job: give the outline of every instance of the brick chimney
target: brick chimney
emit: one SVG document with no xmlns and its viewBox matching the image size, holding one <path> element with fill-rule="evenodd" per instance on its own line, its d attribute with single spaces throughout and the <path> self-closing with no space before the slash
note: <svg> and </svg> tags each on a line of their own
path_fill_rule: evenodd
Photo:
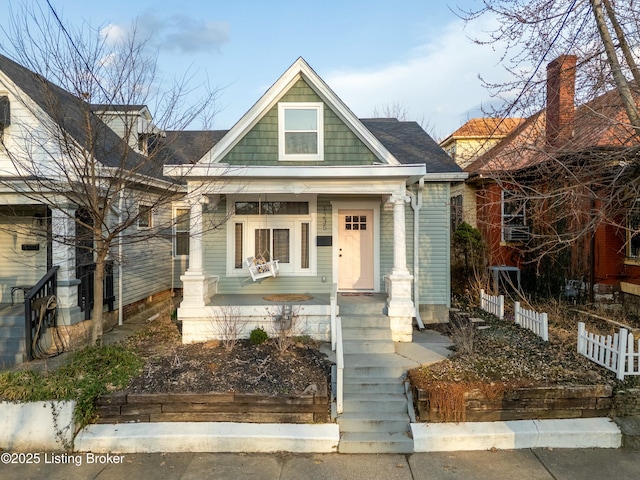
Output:
<svg viewBox="0 0 640 480">
<path fill-rule="evenodd" d="M 573 55 L 561 55 L 547 65 L 546 122 L 546 140 L 549 145 L 556 147 L 561 147 L 573 137 L 573 125 L 575 113 L 575 82 L 577 57 Z"/>
</svg>

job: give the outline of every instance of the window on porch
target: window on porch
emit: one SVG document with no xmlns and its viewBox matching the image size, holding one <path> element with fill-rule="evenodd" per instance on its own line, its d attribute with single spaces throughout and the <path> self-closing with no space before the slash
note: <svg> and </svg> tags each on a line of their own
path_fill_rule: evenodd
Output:
<svg viewBox="0 0 640 480">
<path fill-rule="evenodd" d="M 313 274 L 315 253 L 311 240 L 312 236 L 312 217 L 310 213 L 310 202 L 302 201 L 236 201 L 234 205 L 234 216 L 231 230 L 233 237 L 229 239 L 229 246 L 233 251 L 228 254 L 233 261 L 231 274 L 246 274 L 244 262 L 246 257 L 262 257 L 266 261 L 279 260 L 280 274 L 309 275 Z"/>
</svg>

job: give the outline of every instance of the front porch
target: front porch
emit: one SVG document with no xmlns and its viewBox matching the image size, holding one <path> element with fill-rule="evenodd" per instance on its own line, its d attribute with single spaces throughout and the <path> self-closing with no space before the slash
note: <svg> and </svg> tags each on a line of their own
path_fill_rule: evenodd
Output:
<svg viewBox="0 0 640 480">
<path fill-rule="evenodd" d="M 304 294 L 223 294 L 212 295 L 206 305 L 195 309 L 183 305 L 178 308 L 178 317 L 182 324 L 182 333 L 183 343 L 195 343 L 208 340 L 221 339 L 230 328 L 242 338 L 247 338 L 252 330 L 259 327 L 263 329 L 271 336 L 280 333 L 276 320 L 282 316 L 284 306 L 289 307 L 292 314 L 291 325 L 288 329 L 290 335 L 307 335 L 316 340 L 330 342 L 332 333 L 332 315 L 339 315 L 341 306 L 348 306 L 350 311 L 357 310 L 359 306 L 378 304 L 381 310 L 385 308 L 388 297 L 383 293 L 334 293 L 320 292 Z"/>
</svg>

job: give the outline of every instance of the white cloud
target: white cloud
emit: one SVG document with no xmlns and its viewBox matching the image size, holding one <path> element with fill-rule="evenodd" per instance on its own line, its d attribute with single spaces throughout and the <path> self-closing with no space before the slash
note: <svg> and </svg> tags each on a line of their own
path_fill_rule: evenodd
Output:
<svg viewBox="0 0 640 480">
<path fill-rule="evenodd" d="M 114 44 L 119 43 L 125 40 L 128 35 L 128 30 L 119 25 L 113 24 L 109 24 L 100 31 L 102 35 L 106 40 L 110 44 Z"/>
<path fill-rule="evenodd" d="M 406 110 L 409 118 L 430 123 L 438 136 L 446 136 L 471 117 L 480 115 L 479 104 L 491 101 L 489 94 L 482 86 L 477 74 L 489 75 L 492 80 L 507 78 L 504 72 L 497 64 L 500 55 L 493 48 L 474 44 L 469 38 L 475 32 L 465 31 L 462 21 L 455 21 L 444 28 L 443 32 L 432 41 L 416 48 L 406 54 L 404 59 L 378 68 L 361 71 L 336 71 L 325 75 L 326 81 L 355 113 L 361 117 L 371 116 L 374 109 L 397 103 Z M 491 25 L 478 23 L 470 25 L 477 31 L 486 31 Z"/>
<path fill-rule="evenodd" d="M 125 40 L 135 26 L 137 38 L 143 41 L 148 40 L 152 46 L 160 48 L 165 51 L 174 51 L 180 53 L 209 52 L 219 52 L 222 46 L 229 41 L 230 35 L 229 24 L 222 22 L 213 22 L 184 15 L 175 15 L 164 17 L 157 14 L 153 11 L 147 10 L 137 18 L 136 23 L 129 26 L 110 24 L 102 30 L 102 33 L 110 43 L 114 43 Z"/>
</svg>

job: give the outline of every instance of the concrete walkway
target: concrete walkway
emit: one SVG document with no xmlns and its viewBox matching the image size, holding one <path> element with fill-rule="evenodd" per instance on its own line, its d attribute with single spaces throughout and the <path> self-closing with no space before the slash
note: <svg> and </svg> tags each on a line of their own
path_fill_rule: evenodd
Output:
<svg viewBox="0 0 640 480">
<path fill-rule="evenodd" d="M 638 452 L 604 449 L 557 450 L 551 449 L 527 449 L 473 452 L 419 453 L 406 455 L 390 454 L 366 455 L 344 454 L 234 454 L 212 453 L 148 454 L 130 454 L 97 457 L 91 454 L 48 456 L 40 452 L 37 463 L 9 463 L 4 461 L 0 468 L 0 480 L 12 480 L 18 478 L 37 480 L 65 479 L 72 480 L 133 478 L 137 480 L 186 480 L 207 478 L 241 480 L 245 479 L 260 480 L 441 480 L 510 480 L 517 478 L 532 480 L 574 480 L 629 479 L 640 478 L 640 456 Z"/>
</svg>

